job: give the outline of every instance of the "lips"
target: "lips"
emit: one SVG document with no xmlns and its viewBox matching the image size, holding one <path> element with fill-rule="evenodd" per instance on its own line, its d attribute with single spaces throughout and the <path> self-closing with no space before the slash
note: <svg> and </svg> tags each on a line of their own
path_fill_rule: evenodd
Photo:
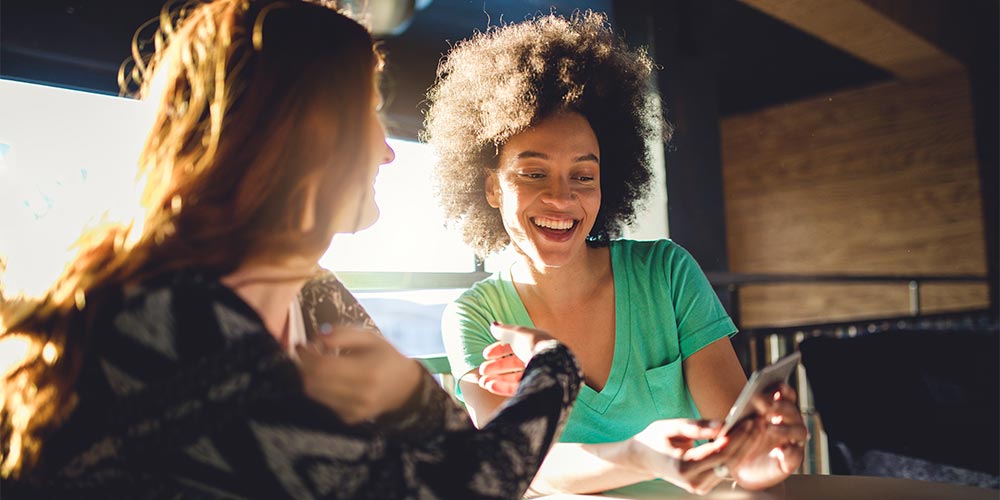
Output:
<svg viewBox="0 0 1000 500">
<path fill-rule="evenodd" d="M 572 236 L 579 224 L 579 220 L 568 218 L 534 217 L 530 219 L 535 229 L 547 239 L 560 242 L 568 240 Z"/>
</svg>

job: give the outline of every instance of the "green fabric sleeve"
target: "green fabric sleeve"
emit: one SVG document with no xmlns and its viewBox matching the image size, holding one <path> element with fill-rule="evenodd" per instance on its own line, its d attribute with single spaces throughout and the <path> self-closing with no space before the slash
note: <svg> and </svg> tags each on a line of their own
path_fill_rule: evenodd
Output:
<svg viewBox="0 0 1000 500">
<path fill-rule="evenodd" d="M 682 359 L 686 359 L 704 347 L 724 337 L 734 335 L 738 330 L 723 307 L 703 271 L 691 255 L 679 245 L 673 244 L 671 252 L 667 255 L 668 277 L 675 310 Z"/>
<path fill-rule="evenodd" d="M 483 349 L 496 341 L 488 328 L 492 321 L 486 310 L 479 303 L 472 294 L 466 293 L 457 300 L 446 307 L 442 317 L 442 334 L 446 351 L 456 386 L 456 394 L 461 400 L 461 394 L 458 382 L 467 373 L 477 369 L 484 360 Z"/>
</svg>

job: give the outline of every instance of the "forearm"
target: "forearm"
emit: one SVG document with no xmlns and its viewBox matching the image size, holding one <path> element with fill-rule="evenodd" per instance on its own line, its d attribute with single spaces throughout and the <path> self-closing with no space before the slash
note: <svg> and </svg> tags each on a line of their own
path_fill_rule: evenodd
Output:
<svg viewBox="0 0 1000 500">
<path fill-rule="evenodd" d="M 414 393 L 403 407 L 376 420 L 376 426 L 391 438 L 406 442 L 423 442 L 431 437 L 446 431 L 446 426 L 450 424 L 452 428 L 467 417 L 465 410 L 455 403 L 450 397 L 425 370 L 421 370 L 421 382 Z"/>
<path fill-rule="evenodd" d="M 655 479 L 655 475 L 636 466 L 631 455 L 629 440 L 625 441 L 599 444 L 559 443 L 554 445 L 545 459 L 529 490 L 531 495 L 539 495 L 561 493 L 574 493 L 583 494 L 600 492 L 644 481 Z"/>
<path fill-rule="evenodd" d="M 521 497 L 566 420 L 580 385 L 579 368 L 569 351 L 561 347 L 538 355 L 526 371 L 524 381 L 517 394 L 505 403 L 491 422 L 477 431 L 466 416 L 461 425 L 447 424 L 443 432 L 421 442 L 411 441 L 401 447 L 399 455 L 385 458 L 398 465 L 381 472 L 385 475 L 370 482 L 384 489 L 391 485 L 395 476 L 404 479 L 406 491 L 421 492 L 422 497 L 448 499 L 515 499 Z M 405 496 L 395 491 L 378 491 L 372 498 L 397 498 Z M 402 472 L 411 467 L 409 473 Z"/>
</svg>

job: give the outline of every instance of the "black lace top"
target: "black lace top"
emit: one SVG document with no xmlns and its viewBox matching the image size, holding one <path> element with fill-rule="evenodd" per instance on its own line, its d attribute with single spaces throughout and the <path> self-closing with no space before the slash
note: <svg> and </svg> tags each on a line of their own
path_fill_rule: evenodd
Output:
<svg viewBox="0 0 1000 500">
<path fill-rule="evenodd" d="M 296 367 L 265 328 L 257 314 L 233 292 L 216 281 L 191 274 L 176 274 L 125 294 L 119 301 L 106 301 L 89 330 L 91 344 L 78 383 L 79 404 L 68 422 L 46 441 L 41 465 L 29 481 L 1 486 L 4 499 L 15 495 L 36 498 L 215 498 L 512 499 L 521 497 L 566 419 L 579 388 L 581 372 L 570 352 L 560 345 L 537 354 L 528 366 L 519 390 L 486 428 L 475 430 L 468 417 L 425 372 L 423 383 L 404 409 L 367 425 L 349 426 L 304 394 Z M 331 274 L 324 274 L 304 288 L 301 298 L 308 332 L 313 333 L 325 324 L 371 322 L 366 312 Z"/>
</svg>

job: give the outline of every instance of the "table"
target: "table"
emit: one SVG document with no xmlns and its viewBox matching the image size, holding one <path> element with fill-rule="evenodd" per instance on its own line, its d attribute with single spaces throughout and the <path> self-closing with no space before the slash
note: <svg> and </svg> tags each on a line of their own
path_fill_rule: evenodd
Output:
<svg viewBox="0 0 1000 500">
<path fill-rule="evenodd" d="M 635 500 L 703 499 L 710 500 L 996 500 L 1000 499 L 1000 491 L 953 484 L 922 481 L 908 479 L 881 477 L 818 475 L 793 475 L 781 484 L 764 491 L 749 491 L 732 487 L 731 483 L 724 482 L 706 496 L 694 495 L 668 483 L 660 481 L 642 483 L 594 495 L 559 494 L 542 497 L 546 500 L 614 499 Z"/>
</svg>

